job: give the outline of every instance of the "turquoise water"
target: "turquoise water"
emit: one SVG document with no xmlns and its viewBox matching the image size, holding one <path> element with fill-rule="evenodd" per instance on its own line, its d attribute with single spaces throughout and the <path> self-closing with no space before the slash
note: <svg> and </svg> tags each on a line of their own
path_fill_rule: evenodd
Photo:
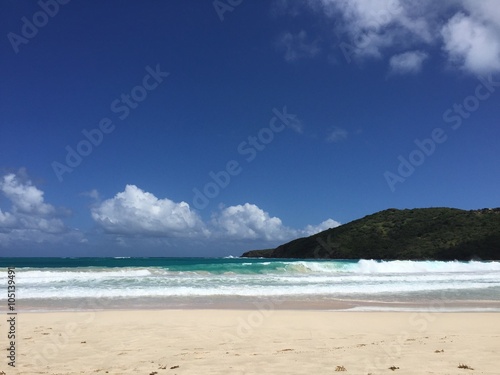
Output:
<svg viewBox="0 0 500 375">
<path fill-rule="evenodd" d="M 202 307 L 217 301 L 230 301 L 234 303 L 264 298 L 282 301 L 363 301 L 415 303 L 434 300 L 500 302 L 500 262 L 385 261 L 367 260 L 323 260 L 222 258 L 1 258 L 0 263 L 0 280 L 7 281 L 7 267 L 15 266 L 18 304 L 28 307 L 70 306 L 80 304 L 83 299 L 107 300 L 107 306 L 159 307 L 185 305 L 197 300 Z M 0 303 L 5 300 L 7 295 L 0 294 Z"/>
<path fill-rule="evenodd" d="M 37 258 L 0 258 L 0 268 L 14 265 L 19 268 L 69 268 L 86 267 L 125 268 L 129 267 L 138 268 L 155 267 L 167 269 L 174 271 L 206 271 L 220 274 L 226 272 L 263 273 L 267 272 L 278 271 L 291 262 L 281 259 L 232 258 L 234 257 L 220 258 L 162 258 L 146 257 L 142 258 L 138 257 L 131 258 L 125 257 L 103 258 L 98 257 L 92 258 L 52 258 L 41 257 Z M 340 267 L 343 265 L 357 263 L 357 260 L 339 260 L 334 263 Z M 327 262 L 333 264 L 332 261 L 320 261 L 314 263 Z"/>
</svg>

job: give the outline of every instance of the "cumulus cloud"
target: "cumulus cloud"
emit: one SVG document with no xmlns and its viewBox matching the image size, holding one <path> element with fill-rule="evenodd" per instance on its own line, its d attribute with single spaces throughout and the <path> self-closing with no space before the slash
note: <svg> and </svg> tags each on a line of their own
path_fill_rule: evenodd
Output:
<svg viewBox="0 0 500 375">
<path fill-rule="evenodd" d="M 339 225 L 341 224 L 332 219 L 328 219 L 317 225 L 308 225 L 303 229 L 293 229 L 284 225 L 279 217 L 272 217 L 265 211 L 253 204 L 246 203 L 243 205 L 238 205 L 225 208 L 215 215 L 212 220 L 212 224 L 216 233 L 223 237 L 234 239 L 249 239 L 273 241 L 284 241 L 293 239 L 297 237 L 308 236 Z"/>
<path fill-rule="evenodd" d="M 1 209 L 0 210 L 0 228 L 8 228 L 13 227 L 16 222 L 16 220 L 14 216 L 11 213 L 7 212 L 3 213 Z"/>
<path fill-rule="evenodd" d="M 280 218 L 274 217 L 256 205 L 248 203 L 221 208 L 212 214 L 211 219 L 205 223 L 196 212 L 192 210 L 188 204 L 184 202 L 177 203 L 167 198 L 160 199 L 150 193 L 144 191 L 134 185 L 127 185 L 124 191 L 92 208 L 91 213 L 95 222 L 108 233 L 117 235 L 121 241 L 126 241 L 126 237 L 133 237 L 139 235 L 150 238 L 202 238 L 215 241 L 226 240 L 250 240 L 275 241 L 285 241 L 301 236 L 313 234 L 340 224 L 330 218 L 317 226 L 309 225 L 302 229 L 293 229 L 285 226 Z"/>
<path fill-rule="evenodd" d="M 429 1 L 414 3 L 403 1 L 374 0 L 370 1 L 360 0 L 309 0 L 309 4 L 315 9 L 320 11 L 328 17 L 341 22 L 335 22 L 334 30 L 339 40 L 343 42 L 339 45 L 348 59 L 355 58 L 372 57 L 379 58 L 383 56 L 384 50 L 395 45 L 399 45 L 411 42 L 429 42 L 433 39 L 430 27 L 431 20 L 420 15 L 431 5 Z"/>
<path fill-rule="evenodd" d="M 13 206 L 13 210 L 16 212 L 41 215 L 46 215 L 54 213 L 55 211 L 54 207 L 48 204 L 44 203 L 43 192 L 32 185 L 31 181 L 28 180 L 26 183 L 22 183 L 19 177 L 14 174 L 6 174 L 0 183 L 0 189 L 5 196 L 10 200 Z"/>
<path fill-rule="evenodd" d="M 123 234 L 149 234 L 167 237 L 186 237 L 207 233 L 203 223 L 196 212 L 192 211 L 188 203 L 184 202 L 177 203 L 167 198 L 160 199 L 150 193 L 144 191 L 134 185 L 127 185 L 124 191 L 117 194 L 112 198 L 104 201 L 91 209 L 92 218 L 108 233 Z"/>
<path fill-rule="evenodd" d="M 245 241 L 254 240 L 263 243 L 272 243 L 291 240 L 298 237 L 307 236 L 340 224 L 332 219 L 326 220 L 318 225 L 308 225 L 302 229 L 295 229 L 285 226 L 280 218 L 274 217 L 256 205 L 248 203 L 219 208 L 207 223 L 185 202 L 175 202 L 167 198 L 160 198 L 133 185 L 127 185 L 123 191 L 118 193 L 112 198 L 101 201 L 96 201 L 91 209 L 91 215 L 96 224 L 106 233 L 114 235 L 116 241 L 124 246 L 135 242 L 139 239 L 166 246 L 174 240 L 177 247 L 182 246 L 188 242 L 178 242 L 189 239 L 190 243 L 202 246 L 204 241 Z M 89 241 L 80 231 L 66 226 L 63 219 L 68 210 L 55 207 L 44 200 L 44 192 L 21 174 L 6 174 L 0 180 L 0 192 L 11 204 L 10 209 L 0 208 L 0 248 L 12 248 L 21 244 L 41 245 L 48 244 L 60 244 L 68 246 Z M 96 190 L 83 194 L 97 200 L 100 196 Z"/>
<path fill-rule="evenodd" d="M 12 173 L 2 176 L 0 183 L 0 192 L 11 204 L 10 211 L 2 211 L 0 208 L 0 246 L 12 246 L 25 242 L 40 243 L 54 243 L 68 241 L 74 241 L 81 242 L 86 241 L 80 232 L 67 228 L 60 217 L 68 211 L 61 209 L 57 209 L 52 205 L 45 202 L 44 197 L 44 192 L 36 187 L 25 175 L 23 171 L 17 174 Z"/>
<path fill-rule="evenodd" d="M 390 72 L 393 74 L 413 74 L 417 73 L 421 71 L 423 62 L 429 57 L 426 53 L 419 51 L 411 51 L 392 56 L 389 63 L 390 65 Z"/>
<path fill-rule="evenodd" d="M 490 26 L 487 22 L 483 21 L 476 17 L 458 13 L 443 27 L 441 32 L 444 42 L 443 48 L 449 56 L 450 63 L 472 72 L 479 73 L 488 73 L 494 71 L 500 71 L 500 30 Z M 500 4 L 497 3 L 497 9 L 500 9 Z"/>
<path fill-rule="evenodd" d="M 212 222 L 215 232 L 224 237 L 235 239 L 251 239 L 273 241 L 285 241 L 304 236 L 309 236 L 333 227 L 338 227 L 340 223 L 332 219 L 328 219 L 317 225 L 308 225 L 303 229 L 294 229 L 284 225 L 279 217 L 272 217 L 265 211 L 253 204 L 246 203 L 243 205 L 232 206 L 223 209 L 213 217 Z"/>
<path fill-rule="evenodd" d="M 232 238 L 243 239 L 285 240 L 293 235 L 293 231 L 283 225 L 281 220 L 276 217 L 272 217 L 266 212 L 253 204 L 246 203 L 243 205 L 238 205 L 225 208 L 219 213 L 215 215 L 212 220 L 212 224 L 222 236 Z"/>
<path fill-rule="evenodd" d="M 328 219 L 317 225 L 315 226 L 311 225 L 307 225 L 305 229 L 300 232 L 304 236 L 310 236 L 328 229 L 337 227 L 341 225 L 340 223 L 332 219 Z"/>
<path fill-rule="evenodd" d="M 317 41 L 308 41 L 307 33 L 303 30 L 295 35 L 289 32 L 283 33 L 278 40 L 277 44 L 280 49 L 284 50 L 284 57 L 286 61 L 290 62 L 295 61 L 299 59 L 306 58 L 310 58 L 316 56 L 320 51 Z"/>
<path fill-rule="evenodd" d="M 329 34 L 348 62 L 370 58 L 384 59 L 393 56 L 389 62 L 391 70 L 396 73 L 417 73 L 425 59 L 438 46 L 444 51 L 445 63 L 474 74 L 486 74 L 500 71 L 500 7 L 497 0 L 452 0 L 442 1 L 424 0 L 418 1 L 396 0 L 303 0 L 302 5 L 330 20 Z M 297 2 L 288 0 L 289 7 L 296 16 Z M 407 50 L 420 50 L 409 55 L 404 55 Z M 282 9 L 284 0 L 280 0 Z"/>
</svg>

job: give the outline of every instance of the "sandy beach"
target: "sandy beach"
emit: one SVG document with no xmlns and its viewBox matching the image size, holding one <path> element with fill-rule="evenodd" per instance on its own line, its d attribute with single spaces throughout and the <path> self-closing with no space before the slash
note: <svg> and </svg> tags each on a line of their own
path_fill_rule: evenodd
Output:
<svg viewBox="0 0 500 375">
<path fill-rule="evenodd" d="M 322 374 L 337 372 L 368 375 L 385 374 L 485 374 L 498 375 L 500 366 L 500 313 L 376 312 L 352 312 L 297 310 L 274 310 L 264 305 L 257 310 L 121 310 L 44 313 L 21 313 L 17 316 L 16 369 L 7 366 L 8 359 L 3 356 L 0 368 L 6 374 L 192 374 Z M 7 326 L 3 318 L 0 328 L 4 346 Z M 458 368 L 460 364 L 470 368 Z"/>
</svg>

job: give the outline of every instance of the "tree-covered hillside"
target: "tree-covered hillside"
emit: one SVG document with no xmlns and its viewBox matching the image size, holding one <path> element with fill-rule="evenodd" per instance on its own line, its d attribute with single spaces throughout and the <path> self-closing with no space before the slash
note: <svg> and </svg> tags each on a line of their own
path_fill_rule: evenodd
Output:
<svg viewBox="0 0 500 375">
<path fill-rule="evenodd" d="M 468 211 L 450 208 L 424 208 L 422 209 L 388 209 L 322 232 L 309 237 L 297 239 L 271 250 L 260 250 L 247 252 L 241 256 L 248 257 L 303 258 L 349 259 L 404 259 L 467 260 L 471 259 L 500 260 L 500 208 Z"/>
</svg>

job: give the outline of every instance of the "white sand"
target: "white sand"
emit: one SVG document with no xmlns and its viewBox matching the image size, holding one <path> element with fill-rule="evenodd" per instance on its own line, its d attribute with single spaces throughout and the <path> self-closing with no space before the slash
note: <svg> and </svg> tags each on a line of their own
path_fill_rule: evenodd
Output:
<svg viewBox="0 0 500 375">
<path fill-rule="evenodd" d="M 415 313 L 349 312 L 269 310 L 191 310 L 119 311 L 51 313 L 26 313 L 18 315 L 17 330 L 19 339 L 16 344 L 16 369 L 9 368 L 4 354 L 0 362 L 0 370 L 8 374 L 154 374 L 194 374 L 198 375 L 219 374 L 331 374 L 340 366 L 344 366 L 347 374 L 399 374 L 404 375 L 445 374 L 500 374 L 500 313 Z M 0 329 L 2 347 L 6 341 L 6 319 L 2 319 Z M 470 366 L 475 370 L 458 369 L 460 363 Z M 390 366 L 400 367 L 393 371 Z"/>
</svg>

